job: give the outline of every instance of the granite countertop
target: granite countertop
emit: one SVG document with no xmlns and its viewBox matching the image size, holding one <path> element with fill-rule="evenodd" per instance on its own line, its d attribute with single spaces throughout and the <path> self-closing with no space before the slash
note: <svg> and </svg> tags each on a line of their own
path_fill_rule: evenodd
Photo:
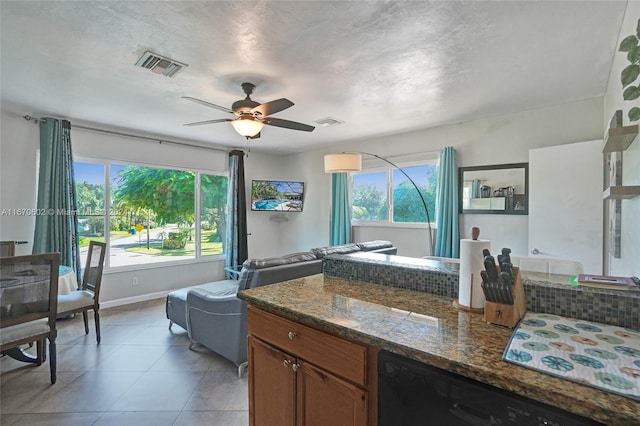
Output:
<svg viewBox="0 0 640 426">
<path fill-rule="evenodd" d="M 316 328 L 395 353 L 543 402 L 610 425 L 626 425 L 637 424 L 640 414 L 640 403 L 631 399 L 537 372 L 503 361 L 502 354 L 512 333 L 512 329 L 486 323 L 482 314 L 459 311 L 453 305 L 453 299 L 430 294 L 318 275 L 283 282 L 239 292 L 239 297 L 253 305 Z"/>
</svg>

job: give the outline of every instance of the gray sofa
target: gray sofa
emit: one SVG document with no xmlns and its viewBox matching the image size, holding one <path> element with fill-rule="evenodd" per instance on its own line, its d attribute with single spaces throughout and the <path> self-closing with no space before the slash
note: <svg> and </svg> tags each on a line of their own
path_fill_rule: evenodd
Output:
<svg viewBox="0 0 640 426">
<path fill-rule="evenodd" d="M 248 260 L 244 262 L 237 280 L 223 280 L 201 284 L 173 291 L 166 296 L 166 315 L 170 322 L 169 329 L 175 323 L 188 331 L 191 349 L 196 342 L 210 349 L 239 366 L 239 375 L 247 360 L 247 351 L 246 304 L 235 296 L 238 291 L 311 275 L 322 273 L 322 257 L 331 254 L 346 254 L 361 251 L 396 254 L 398 249 L 389 241 L 376 240 L 364 242 L 333 246 L 314 248 L 307 252 L 294 253 L 279 257 Z"/>
</svg>

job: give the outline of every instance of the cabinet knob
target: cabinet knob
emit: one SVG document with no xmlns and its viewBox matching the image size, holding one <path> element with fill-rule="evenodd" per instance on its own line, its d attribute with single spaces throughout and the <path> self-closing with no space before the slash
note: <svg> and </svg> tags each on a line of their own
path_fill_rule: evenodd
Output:
<svg viewBox="0 0 640 426">
<path fill-rule="evenodd" d="M 288 334 L 288 338 L 291 340 L 293 340 L 297 335 L 294 331 L 290 331 Z"/>
<path fill-rule="evenodd" d="M 298 368 L 299 370 L 300 365 L 296 363 L 297 364 L 293 364 L 292 366 L 292 370 L 295 372 L 297 372 Z"/>
<path fill-rule="evenodd" d="M 292 363 L 291 362 L 291 361 L 287 359 L 286 358 L 283 362 L 284 367 L 286 368 L 290 367 Z"/>
</svg>

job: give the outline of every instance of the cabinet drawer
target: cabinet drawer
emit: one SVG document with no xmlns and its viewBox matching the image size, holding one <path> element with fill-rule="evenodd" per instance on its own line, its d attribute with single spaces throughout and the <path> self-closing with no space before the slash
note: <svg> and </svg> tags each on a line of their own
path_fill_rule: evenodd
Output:
<svg viewBox="0 0 640 426">
<path fill-rule="evenodd" d="M 290 354 L 305 360 L 354 383 L 364 386 L 366 382 L 366 347 L 278 316 L 261 310 L 249 305 L 248 312 L 248 328 L 249 334 L 284 350 Z"/>
</svg>

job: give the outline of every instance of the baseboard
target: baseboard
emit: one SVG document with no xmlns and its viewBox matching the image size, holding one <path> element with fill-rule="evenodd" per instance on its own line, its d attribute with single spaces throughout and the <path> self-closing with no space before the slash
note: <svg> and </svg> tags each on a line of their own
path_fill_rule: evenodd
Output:
<svg viewBox="0 0 640 426">
<path fill-rule="evenodd" d="M 100 302 L 100 308 L 103 309 L 126 305 L 166 297 L 167 294 L 174 290 L 168 290 L 159 292 L 152 293 L 131 297 L 113 300 L 105 302 Z"/>
</svg>

